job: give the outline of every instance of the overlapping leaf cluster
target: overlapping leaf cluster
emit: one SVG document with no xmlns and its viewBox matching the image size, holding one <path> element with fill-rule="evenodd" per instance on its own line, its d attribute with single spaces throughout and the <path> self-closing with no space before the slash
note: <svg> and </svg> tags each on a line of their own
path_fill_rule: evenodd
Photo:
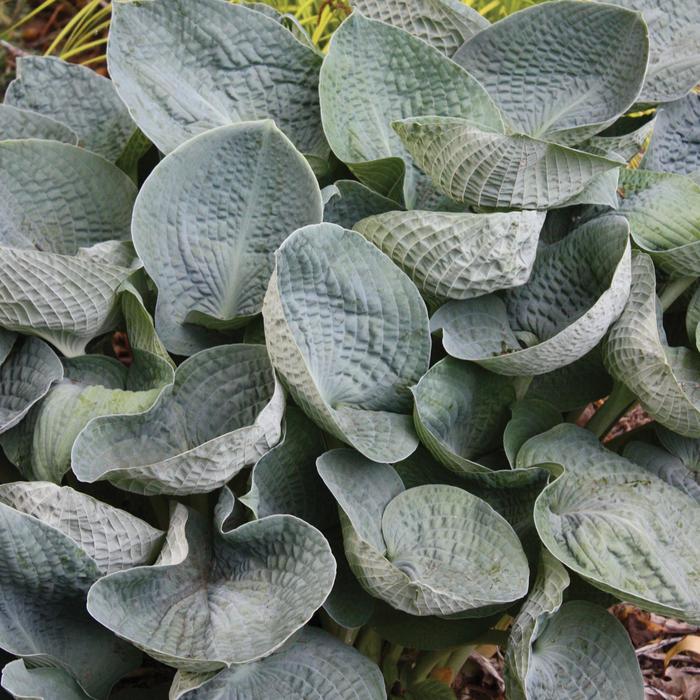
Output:
<svg viewBox="0 0 700 700">
<path fill-rule="evenodd" d="M 700 78 L 700 13 L 693 3 L 557 1 L 526 9 L 492 25 L 456 0 L 357 0 L 323 57 L 298 25 L 263 5 L 231 5 L 221 0 L 134 0 L 115 4 L 108 51 L 111 81 L 59 59 L 24 57 L 0 111 L 0 443 L 8 461 L 0 488 L 0 647 L 18 657 L 3 670 L 2 686 L 17 698 L 103 700 L 117 680 L 139 665 L 142 652 L 176 670 L 169 697 L 206 700 L 316 697 L 371 700 L 406 691 L 421 698 L 421 663 L 397 665 L 403 646 L 430 651 L 477 643 L 490 628 L 511 626 L 505 650 L 508 698 L 640 699 L 643 683 L 630 641 L 603 605 L 622 599 L 664 615 L 700 623 L 700 287 L 700 97 L 691 90 Z M 617 417 L 638 400 L 656 422 L 629 440 L 600 444 Z M 588 402 L 610 396 L 586 429 L 573 424 Z M 128 338 L 127 357 L 115 358 L 110 339 Z M 629 167 L 651 137 L 640 167 Z"/>
</svg>

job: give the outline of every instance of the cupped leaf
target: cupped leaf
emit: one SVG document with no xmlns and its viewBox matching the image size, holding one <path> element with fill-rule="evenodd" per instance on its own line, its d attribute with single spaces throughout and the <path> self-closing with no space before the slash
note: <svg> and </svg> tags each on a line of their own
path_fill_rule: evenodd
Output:
<svg viewBox="0 0 700 700">
<path fill-rule="evenodd" d="M 647 27 L 639 14 L 611 4 L 580 2 L 576 0 L 563 0 L 529 7 L 500 20 L 469 40 L 455 54 L 454 59 L 484 86 L 502 111 L 515 132 L 564 144 L 576 144 L 604 129 L 633 104 L 643 84 L 647 62 L 648 48 Z"/>
<path fill-rule="evenodd" d="M 700 524 L 700 507 L 697 502 L 648 470 L 606 449 L 590 431 L 568 424 L 562 424 L 528 441 L 518 453 L 517 464 L 522 467 L 546 463 L 558 463 L 564 467 L 564 473 L 543 490 L 535 506 L 535 523 L 543 543 L 556 558 L 598 588 L 646 609 L 668 616 L 693 621 L 700 619 L 700 580 L 697 563 L 700 559 L 700 547 L 694 534 Z"/>
<path fill-rule="evenodd" d="M 8 104 L 0 104 L 0 140 L 10 140 L 34 138 L 59 141 L 64 143 L 78 145 L 78 137 L 69 127 L 51 118 L 30 110 L 18 108 Z"/>
<path fill-rule="evenodd" d="M 114 162 L 120 157 L 136 128 L 125 105 L 119 97 L 112 82 L 87 67 L 49 56 L 22 56 L 17 59 L 17 78 L 9 85 L 5 98 L 5 103 L 41 114 L 63 124 L 78 136 L 81 146 Z"/>
<path fill-rule="evenodd" d="M 278 648 L 306 623 L 323 602 L 331 588 L 335 574 L 335 563 L 328 543 L 318 530 L 293 516 L 275 515 L 244 524 L 229 532 L 214 531 L 200 514 L 178 503 L 172 510 L 168 538 L 155 565 L 130 569 L 103 577 L 91 587 L 88 597 L 88 610 L 95 619 L 164 663 L 189 671 L 204 672 L 260 659 Z"/>
<path fill-rule="evenodd" d="M 375 192 L 360 182 L 353 180 L 339 180 L 323 189 L 322 193 L 324 200 L 323 220 L 350 229 L 359 221 L 367 217 L 396 210 L 398 206 L 397 202 Z"/>
<path fill-rule="evenodd" d="M 656 294 L 656 282 L 653 262 L 646 254 L 637 254 L 633 259 L 631 292 L 626 306 L 617 322 L 612 326 L 603 346 L 605 364 L 612 375 L 631 390 L 649 413 L 660 423 L 675 432 L 691 437 L 700 437 L 700 358 L 696 352 L 684 347 L 669 347 L 663 326 L 661 306 Z"/>
<path fill-rule="evenodd" d="M 630 283 L 630 247 L 627 222 L 621 217 L 609 216 L 584 224 L 558 242 L 540 247 L 530 279 L 525 285 L 507 291 L 504 300 L 494 295 L 478 299 L 447 302 L 431 318 L 431 331 L 443 330 L 443 347 L 454 357 L 477 362 L 493 372 L 511 375 L 538 375 L 547 373 L 574 362 L 593 349 L 620 314 L 628 298 Z"/>
<path fill-rule="evenodd" d="M 23 659 L 18 659 L 7 664 L 3 669 L 0 685 L 17 700 L 89 700 L 89 697 L 69 674 L 60 668 L 27 668 Z"/>
<path fill-rule="evenodd" d="M 507 377 L 491 373 L 475 365 L 448 357 L 441 360 L 430 368 L 413 390 L 415 403 L 414 418 L 417 432 L 422 442 L 440 462 L 458 474 L 487 471 L 487 467 L 479 465 L 478 458 L 499 448 L 502 434 L 510 415 L 510 407 L 516 398 L 514 381 Z"/>
<path fill-rule="evenodd" d="M 112 358 L 96 355 L 88 355 L 65 360 L 62 379 L 55 383 L 41 403 L 35 407 L 19 426 L 0 439 L 0 443 L 7 456 L 27 479 L 48 481 L 59 483 L 71 465 L 71 449 L 78 435 L 91 419 L 100 416 L 143 412 L 151 406 L 164 386 L 173 382 L 173 369 L 168 362 L 147 352 L 133 349 L 134 363 L 128 368 Z"/>
<path fill-rule="evenodd" d="M 654 171 L 671 172 L 692 177 L 697 181 L 700 176 L 700 93 L 690 93 L 686 97 L 663 106 L 657 113 L 654 123 L 653 134 L 641 164 L 642 168 Z"/>
<path fill-rule="evenodd" d="M 434 212 L 413 210 L 405 212 L 397 211 L 371 216 L 356 223 L 354 228 L 385 253 L 408 274 L 427 298 L 442 301 L 450 299 L 467 299 L 523 284 L 528 281 L 535 258 L 539 233 L 544 223 L 544 214 L 532 211 L 482 214 Z"/>
<path fill-rule="evenodd" d="M 329 698 L 337 700 L 382 700 L 386 698 L 383 677 L 378 667 L 362 654 L 333 636 L 317 628 L 305 627 L 279 651 L 259 661 L 225 670 L 210 678 L 179 671 L 174 680 L 170 696 L 174 700 L 259 700 L 263 698 L 282 697 L 289 700 L 305 700 L 310 697 Z"/>
<path fill-rule="evenodd" d="M 311 48 L 300 41 L 276 19 L 242 5 L 233 5 L 221 0 L 202 0 L 195 5 L 185 0 L 154 0 L 147 2 L 121 2 L 115 3 L 108 47 L 108 65 L 115 87 L 141 129 L 163 153 L 168 153 L 191 137 L 218 126 L 256 119 L 274 119 L 299 150 L 306 154 L 326 156 L 327 150 L 320 123 L 317 85 L 321 57 Z"/>
<path fill-rule="evenodd" d="M 545 209 L 565 205 L 601 175 L 620 166 L 621 162 L 519 133 L 511 134 L 497 128 L 486 129 L 472 119 L 449 116 L 419 116 L 394 120 L 391 125 L 414 161 L 429 177 L 434 187 L 454 200 L 479 206 L 526 209 Z M 591 197 L 580 196 L 577 202 L 588 201 L 599 203 L 600 193 L 594 189 Z M 603 200 L 607 203 L 607 189 L 603 188 Z"/>
<path fill-rule="evenodd" d="M 273 266 L 273 252 L 294 229 L 322 221 L 322 201 L 316 178 L 303 157 L 270 120 L 222 126 L 195 137 L 167 156 L 152 173 L 139 194 L 135 207 L 132 230 L 136 249 L 159 290 L 155 325 L 167 348 L 175 354 L 188 355 L 220 341 L 212 331 L 229 329 L 242 325 L 261 311 L 263 298 Z"/>
<path fill-rule="evenodd" d="M 529 566 L 519 541 L 509 524 L 488 505 L 480 499 L 457 487 L 445 485 L 426 485 L 405 490 L 398 474 L 390 465 L 371 462 L 352 450 L 338 449 L 326 453 L 317 461 L 319 473 L 339 503 L 345 548 L 350 566 L 361 584 L 370 594 L 385 601 L 394 608 L 417 616 L 470 617 L 479 611 L 516 600 L 526 593 Z"/>
<path fill-rule="evenodd" d="M 16 342 L 13 349 L 0 367 L 0 433 L 7 431 L 18 424 L 26 415 L 35 403 L 45 396 L 53 383 L 63 379 L 63 370 L 60 360 L 48 345 L 36 338 L 26 338 L 20 342 Z"/>
<path fill-rule="evenodd" d="M 273 365 L 299 406 L 320 426 L 375 461 L 399 461 L 414 451 L 418 443 L 410 416 L 412 400 L 409 388 L 416 383 L 428 368 L 430 342 L 425 304 L 410 279 L 382 253 L 359 234 L 330 223 L 299 229 L 283 243 L 275 254 L 276 265 L 265 299 L 263 311 L 267 346 Z"/>
<path fill-rule="evenodd" d="M 456 0 L 352 0 L 353 8 L 369 18 L 382 21 L 402 29 L 430 44 L 450 58 L 462 44 L 474 35 L 490 25 L 488 20 L 471 7 Z"/>
<path fill-rule="evenodd" d="M 347 164 L 358 178 L 375 191 L 412 207 L 419 203 L 429 183 L 413 165 L 408 152 L 390 126 L 392 121 L 426 113 L 453 116 L 468 114 L 471 120 L 484 128 L 501 127 L 501 114 L 480 84 L 437 49 L 397 27 L 365 17 L 356 11 L 333 35 L 328 54 L 322 66 L 319 89 L 324 130 L 333 151 L 340 160 Z"/>
<path fill-rule="evenodd" d="M 543 433 L 562 422 L 562 417 L 559 411 L 550 403 L 541 399 L 529 398 L 527 397 L 511 405 L 512 416 L 502 433 L 504 450 L 511 466 L 515 468 L 518 451 L 527 440 L 536 435 Z"/>
<path fill-rule="evenodd" d="M 283 392 L 276 379 L 264 346 L 239 344 L 212 348 L 194 355 L 177 368 L 173 385 L 164 388 L 154 405 L 144 412 L 130 415 L 108 415 L 93 419 L 78 436 L 72 448 L 73 469 L 78 479 L 88 482 L 106 480 L 123 489 L 148 495 L 208 493 L 222 486 L 243 468 L 252 464 L 280 440 L 284 401 Z"/>
</svg>

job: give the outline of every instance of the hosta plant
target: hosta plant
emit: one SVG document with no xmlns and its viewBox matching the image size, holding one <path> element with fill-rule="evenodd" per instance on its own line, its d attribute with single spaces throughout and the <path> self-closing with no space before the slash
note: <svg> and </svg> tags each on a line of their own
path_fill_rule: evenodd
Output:
<svg viewBox="0 0 700 700">
<path fill-rule="evenodd" d="M 630 639 L 608 608 L 618 600 L 691 623 L 700 623 L 700 267 L 700 102 L 700 10 L 696 3 L 564 0 L 535 5 L 491 24 L 458 0 L 356 0 L 322 53 L 299 23 L 265 5 L 208 0 L 125 0 L 114 4 L 107 54 L 111 80 L 53 57 L 22 56 L 0 113 L 0 646 L 8 655 L 1 686 L 17 699 L 72 700 L 145 697 L 190 700 L 455 698 L 470 653 L 501 647 L 507 700 L 642 700 L 643 680 Z M 638 402 L 649 419 L 631 434 L 612 428 Z"/>
</svg>

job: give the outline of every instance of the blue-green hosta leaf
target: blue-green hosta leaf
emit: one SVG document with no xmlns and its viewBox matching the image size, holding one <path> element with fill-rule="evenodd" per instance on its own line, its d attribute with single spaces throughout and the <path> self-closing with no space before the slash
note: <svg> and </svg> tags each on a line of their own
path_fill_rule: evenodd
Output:
<svg viewBox="0 0 700 700">
<path fill-rule="evenodd" d="M 626 306 L 617 322 L 612 326 L 603 346 L 605 364 L 612 376 L 624 384 L 635 394 L 647 412 L 663 425 L 675 432 L 691 437 L 700 437 L 700 358 L 697 352 L 684 347 L 669 347 L 661 319 L 662 313 L 655 287 L 656 282 L 653 262 L 646 254 L 638 254 L 633 259 L 631 292 Z"/>
<path fill-rule="evenodd" d="M 581 145 L 581 149 L 596 153 L 613 158 L 618 158 L 628 162 L 643 150 L 645 142 L 652 132 L 656 130 L 658 123 L 658 116 L 646 122 L 641 126 L 629 132 L 613 135 L 602 135 L 594 136 Z"/>
<path fill-rule="evenodd" d="M 397 609 L 419 617 L 428 615 L 469 617 L 481 609 L 511 602 L 523 596 L 527 589 L 528 567 L 520 542 L 509 524 L 487 504 L 464 490 L 448 485 L 426 485 L 405 490 L 398 474 L 391 466 L 370 461 L 350 449 L 328 451 L 317 462 L 321 477 L 338 501 L 346 552 L 350 566 L 364 589 Z"/>
<path fill-rule="evenodd" d="M 0 439 L 5 454 L 27 479 L 49 481 L 59 484 L 71 465 L 71 449 L 78 435 L 91 419 L 100 416 L 143 412 L 151 406 L 164 386 L 173 382 L 173 370 L 170 364 L 161 358 L 133 348 L 134 363 L 128 368 L 113 358 L 96 355 L 88 355 L 65 360 L 62 380 L 55 383 L 41 403 L 37 405 L 20 425 Z"/>
<path fill-rule="evenodd" d="M 85 597 L 91 584 L 102 575 L 153 561 L 162 541 L 163 533 L 134 516 L 71 489 L 44 482 L 17 482 L 0 486 L 0 581 L 3 592 L 3 604 L 0 610 L 0 646 L 11 653 L 41 665 L 59 666 L 69 672 L 90 697 L 102 700 L 118 678 L 139 664 L 140 655 L 94 621 L 85 610 Z"/>
<path fill-rule="evenodd" d="M 148 2 L 120 2 L 115 4 L 108 48 L 108 64 L 115 87 L 141 129 L 163 153 L 168 153 L 191 137 L 218 126 L 256 119 L 273 118 L 302 153 L 325 157 L 328 149 L 321 129 L 317 85 L 321 58 L 313 49 L 299 41 L 276 20 L 252 9 L 218 0 L 201 0 L 194 5 L 187 0 L 153 0 Z"/>
<path fill-rule="evenodd" d="M 653 129 L 653 135 L 641 164 L 641 168 L 661 172 L 671 172 L 692 177 L 697 181 L 700 176 L 700 94 L 690 93 L 686 97 L 666 105 L 658 110 Z"/>
<path fill-rule="evenodd" d="M 0 328 L 0 366 L 3 363 L 10 353 L 16 341 L 18 336 L 16 333 Z"/>
<path fill-rule="evenodd" d="M 324 207 L 323 217 L 325 222 L 334 223 L 350 230 L 360 220 L 370 216 L 396 210 L 398 206 L 397 202 L 375 192 L 365 185 L 355 180 L 339 180 L 323 189 Z"/>
<path fill-rule="evenodd" d="M 512 405 L 511 409 L 512 415 L 503 432 L 503 446 L 510 465 L 515 468 L 518 451 L 527 440 L 546 431 L 562 422 L 562 416 L 551 403 L 540 399 L 526 397 Z"/>
<path fill-rule="evenodd" d="M 393 128 L 416 164 L 428 175 L 434 187 L 454 200 L 480 206 L 525 209 L 545 209 L 565 205 L 599 176 L 620 166 L 621 162 L 522 134 L 510 134 L 499 128 L 486 129 L 472 119 L 449 116 L 419 116 L 393 121 Z M 577 198 L 599 203 L 601 191 L 595 187 L 591 193 L 597 196 Z M 602 193 L 607 203 L 607 190 L 603 186 Z"/>
<path fill-rule="evenodd" d="M 530 279 L 525 285 L 507 291 L 504 300 L 495 295 L 469 300 L 447 302 L 431 318 L 431 331 L 442 329 L 444 348 L 454 357 L 477 362 L 491 371 L 512 375 L 538 375 L 547 373 L 574 362 L 593 349 L 620 314 L 628 298 L 630 283 L 630 247 L 627 222 L 621 217 L 609 216 L 586 223 L 556 243 L 540 247 Z"/>
<path fill-rule="evenodd" d="M 203 676 L 180 671 L 176 674 L 170 694 L 171 700 L 261 700 L 277 698 L 288 700 L 306 700 L 311 697 L 339 700 L 384 700 L 386 696 L 382 674 L 375 664 L 355 649 L 324 631 L 313 627 L 305 627 L 277 652 L 259 661 L 225 670 L 212 677 Z"/>
<path fill-rule="evenodd" d="M 700 440 L 685 437 L 677 434 L 657 424 L 655 428 L 656 435 L 663 447 L 683 462 L 687 468 L 695 472 L 700 471 Z"/>
<path fill-rule="evenodd" d="M 638 98 L 640 102 L 647 103 L 668 102 L 681 98 L 693 88 L 700 80 L 700 8 L 697 3 L 680 0 L 667 0 L 661 5 L 655 0 L 615 0 L 616 4 L 642 13 L 649 30 L 649 64 L 643 88 Z"/>
<path fill-rule="evenodd" d="M 60 360 L 48 345 L 36 338 L 27 338 L 15 343 L 14 347 L 0 367 L 0 434 L 19 424 L 35 403 L 45 396 L 53 383 L 62 379 L 63 371 Z M 7 333 L 2 330 L 2 336 L 6 337 Z"/>
<path fill-rule="evenodd" d="M 583 601 L 562 603 L 563 592 L 569 583 L 569 577 L 563 566 L 545 549 L 541 555 L 537 579 L 527 600 L 514 622 L 507 647 L 505 673 L 507 695 L 510 700 L 553 700 L 564 697 L 573 700 L 606 700 L 611 697 L 626 700 L 638 700 L 643 694 L 643 682 L 634 649 L 624 628 L 612 615 L 599 606 Z"/>
<path fill-rule="evenodd" d="M 23 659 L 18 659 L 7 664 L 3 669 L 0 685 L 17 700 L 89 700 L 89 697 L 67 672 L 59 668 L 43 667 L 27 668 Z"/>
<path fill-rule="evenodd" d="M 132 232 L 137 251 L 159 291 L 156 313 L 156 327 L 167 348 L 175 354 L 188 355 L 220 341 L 212 331 L 241 326 L 260 311 L 273 265 L 273 252 L 294 229 L 322 221 L 322 201 L 317 181 L 307 162 L 271 120 L 220 127 L 193 138 L 166 157 L 153 172 L 142 189 L 135 205 Z"/>
<path fill-rule="evenodd" d="M 441 360 L 430 368 L 413 390 L 415 403 L 414 420 L 417 432 L 422 442 L 440 462 L 458 474 L 483 471 L 488 469 L 477 462 L 478 458 L 499 448 L 502 434 L 510 415 L 510 407 L 516 398 L 515 386 L 511 378 L 491 373 L 475 365 L 449 357 Z"/>
<path fill-rule="evenodd" d="M 5 103 L 41 114 L 65 125 L 78 136 L 81 146 L 113 162 L 119 158 L 136 128 L 126 107 L 119 97 L 111 81 L 99 75 L 89 68 L 48 56 L 24 56 L 17 59 L 17 78 L 9 85 L 5 98 Z"/>
<path fill-rule="evenodd" d="M 620 199 L 617 213 L 623 215 L 629 220 L 632 237 L 637 246 L 652 256 L 657 264 L 671 275 L 700 276 L 700 184 L 685 176 L 672 173 L 660 173 L 639 169 L 625 169 L 620 171 L 619 185 Z"/>
<path fill-rule="evenodd" d="M 412 210 L 404 212 L 397 211 L 371 216 L 356 223 L 354 228 L 385 253 L 408 274 L 427 298 L 440 300 L 471 298 L 522 284 L 528 281 L 535 258 L 539 233 L 544 223 L 544 213 L 531 211 L 481 214 L 436 212 Z"/>
<path fill-rule="evenodd" d="M 132 642 L 160 661 L 188 671 L 204 672 L 260 659 L 278 648 L 309 620 L 328 595 L 335 575 L 335 563 L 328 543 L 318 530 L 292 515 L 275 515 L 244 524 L 229 532 L 214 531 L 200 514 L 178 503 L 173 507 L 167 540 L 155 565 L 137 567 L 101 578 L 90 590 L 88 600 L 89 613 L 109 629 Z"/>
<path fill-rule="evenodd" d="M 475 36 L 457 51 L 453 58 L 483 85 L 498 105 L 515 132 L 562 144 L 577 144 L 608 126 L 634 103 L 644 81 L 648 51 L 647 27 L 639 14 L 613 5 L 562 0 L 530 7 L 500 20 Z"/>
<path fill-rule="evenodd" d="M 251 509 L 257 519 L 275 514 L 292 514 L 325 531 L 327 524 L 335 522 L 335 504 L 319 478 L 316 468 L 316 460 L 326 449 L 322 431 L 296 407 L 290 407 L 286 410 L 284 436 L 280 442 L 257 461 L 252 470 L 250 491 L 239 500 Z"/>
<path fill-rule="evenodd" d="M 598 588 L 646 609 L 668 616 L 693 621 L 700 619 L 700 545 L 695 534 L 700 524 L 700 504 L 645 468 L 606 449 L 590 431 L 568 424 L 564 424 L 529 440 L 519 451 L 517 465 L 523 467 L 545 463 L 558 463 L 564 467 L 564 473 L 542 491 L 535 506 L 535 521 L 538 532 L 547 549 L 563 563 Z"/>
<path fill-rule="evenodd" d="M 367 17 L 396 26 L 427 42 L 450 58 L 460 46 L 474 35 L 490 25 L 488 20 L 471 7 L 457 0 L 352 0 L 352 7 Z"/>
<path fill-rule="evenodd" d="M 106 480 L 123 489 L 144 494 L 189 494 L 210 492 L 222 486 L 243 468 L 254 463 L 280 440 L 284 395 L 271 367 L 265 348 L 259 345 L 239 344 L 212 348 L 194 355 L 178 367 L 173 385 L 165 388 L 151 408 L 141 413 L 129 415 L 109 415 L 93 419 L 78 436 L 72 448 L 73 471 L 80 480 L 88 482 Z"/>
<path fill-rule="evenodd" d="M 78 136 L 65 125 L 51 118 L 30 110 L 18 108 L 8 104 L 0 104 L 0 140 L 10 140 L 34 138 L 59 141 L 74 145 L 78 145 Z"/>
<path fill-rule="evenodd" d="M 501 124 L 500 113 L 484 89 L 468 74 L 435 48 L 397 27 L 355 13 L 335 32 L 322 68 L 319 88 L 324 129 L 332 149 L 338 158 L 347 164 L 359 179 L 376 191 L 412 207 L 418 205 L 430 184 L 414 166 L 406 149 L 391 127 L 391 121 L 426 113 L 453 116 L 469 115 L 469 119 L 485 128 L 498 128 Z"/>
<path fill-rule="evenodd" d="M 263 311 L 268 352 L 275 368 L 297 403 L 320 426 L 375 461 L 397 461 L 411 455 L 418 443 L 410 415 L 412 400 L 409 390 L 428 369 L 430 342 L 425 304 L 410 279 L 382 253 L 359 234 L 331 224 L 323 224 L 298 230 L 284 242 L 275 255 L 276 265 L 265 299 Z"/>
</svg>

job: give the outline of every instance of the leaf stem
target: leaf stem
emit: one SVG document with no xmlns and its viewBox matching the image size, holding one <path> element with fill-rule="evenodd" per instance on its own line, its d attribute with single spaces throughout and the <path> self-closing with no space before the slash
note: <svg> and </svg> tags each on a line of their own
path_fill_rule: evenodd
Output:
<svg viewBox="0 0 700 700">
<path fill-rule="evenodd" d="M 590 430 L 599 438 L 603 438 L 617 421 L 637 400 L 634 394 L 622 383 L 616 382 L 614 386 L 613 390 L 603 405 L 593 416 L 585 427 Z"/>
<path fill-rule="evenodd" d="M 477 645 L 471 644 L 458 647 L 453 651 L 448 660 L 446 665 L 450 669 L 452 676 L 452 682 L 454 680 L 468 659 L 477 647 Z"/>
<path fill-rule="evenodd" d="M 434 668 L 440 666 L 445 666 L 454 648 L 449 648 L 428 652 L 424 652 L 419 656 L 415 667 L 409 675 L 409 687 L 414 685 L 426 679 Z"/>
<path fill-rule="evenodd" d="M 357 649 L 375 663 L 379 665 L 381 657 L 382 640 L 379 634 L 371 627 L 366 626 L 360 631 L 355 645 Z"/>
<path fill-rule="evenodd" d="M 677 278 L 672 278 L 665 286 L 660 296 L 661 306 L 664 311 L 668 310 L 675 301 L 695 282 L 697 278 L 693 277 L 679 277 Z"/>
<path fill-rule="evenodd" d="M 319 615 L 322 627 L 325 630 L 346 644 L 352 646 L 355 642 L 361 629 L 360 627 L 356 628 L 346 628 L 336 622 L 322 609 Z"/>
<path fill-rule="evenodd" d="M 399 662 L 404 649 L 402 645 L 391 644 L 382 662 L 382 671 L 384 678 L 387 691 L 390 694 L 393 687 L 399 679 Z"/>
</svg>

